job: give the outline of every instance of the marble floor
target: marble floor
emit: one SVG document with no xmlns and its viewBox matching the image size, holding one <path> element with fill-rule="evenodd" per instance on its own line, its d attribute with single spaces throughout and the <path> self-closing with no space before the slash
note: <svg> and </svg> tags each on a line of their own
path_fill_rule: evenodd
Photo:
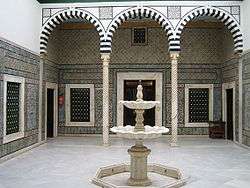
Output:
<svg viewBox="0 0 250 188">
<path fill-rule="evenodd" d="M 15 158 L 0 164 L 0 188 L 81 188 L 96 188 L 89 181 L 94 175 L 99 167 L 118 163 L 129 162 L 129 157 L 127 153 L 128 148 L 133 142 L 115 138 L 111 138 L 112 144 L 109 148 L 100 146 L 101 141 L 101 137 L 57 137 L 59 138 L 49 140 L 46 144 L 20 155 Z M 153 140 L 144 144 L 153 150 L 149 158 L 149 162 L 155 162 L 182 169 L 184 173 L 190 176 L 189 183 L 183 187 L 187 188 L 250 188 L 250 150 L 240 147 L 229 141 L 221 140 L 214 140 L 206 138 L 184 138 L 180 139 L 180 147 L 176 148 L 169 147 L 168 138 L 160 138 L 162 139 Z"/>
</svg>

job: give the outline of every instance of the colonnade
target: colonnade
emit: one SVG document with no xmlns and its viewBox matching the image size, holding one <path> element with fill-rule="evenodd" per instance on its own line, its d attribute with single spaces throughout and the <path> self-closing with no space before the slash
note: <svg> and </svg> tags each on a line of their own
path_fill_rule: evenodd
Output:
<svg viewBox="0 0 250 188">
<path fill-rule="evenodd" d="M 171 66 L 171 96 L 171 102 L 172 106 L 171 113 L 171 146 L 178 146 L 177 142 L 178 132 L 178 61 L 179 53 L 177 52 L 170 52 Z M 101 56 L 103 68 L 103 145 L 107 147 L 110 143 L 109 138 L 109 69 L 110 57 L 110 53 L 102 53 Z"/>
</svg>

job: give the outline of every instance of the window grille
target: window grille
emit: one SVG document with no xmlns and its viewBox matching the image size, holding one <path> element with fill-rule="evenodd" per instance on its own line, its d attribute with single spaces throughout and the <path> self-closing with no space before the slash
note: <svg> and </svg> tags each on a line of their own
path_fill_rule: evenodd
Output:
<svg viewBox="0 0 250 188">
<path fill-rule="evenodd" d="M 90 88 L 71 88 L 70 91 L 70 121 L 73 122 L 90 122 Z"/>
<path fill-rule="evenodd" d="M 207 88 L 190 88 L 189 91 L 189 123 L 201 123 L 208 122 L 209 120 L 209 89 Z"/>
<path fill-rule="evenodd" d="M 135 45 L 146 45 L 147 43 L 147 28 L 133 28 L 132 31 L 132 44 Z"/>
<path fill-rule="evenodd" d="M 6 110 L 6 135 L 19 132 L 19 124 L 20 98 L 20 83 L 11 82 L 7 82 L 7 91 Z"/>
</svg>

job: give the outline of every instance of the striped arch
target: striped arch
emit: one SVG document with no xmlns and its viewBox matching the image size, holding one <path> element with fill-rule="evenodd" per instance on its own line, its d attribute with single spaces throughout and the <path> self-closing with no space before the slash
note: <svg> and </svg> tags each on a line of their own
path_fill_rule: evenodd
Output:
<svg viewBox="0 0 250 188">
<path fill-rule="evenodd" d="M 100 37 L 100 43 L 102 43 L 102 41 L 105 41 L 105 31 L 102 25 L 98 19 L 93 15 L 85 10 L 72 8 L 73 9 L 69 9 L 61 11 L 56 14 L 47 21 L 42 28 L 40 36 L 40 54 L 47 53 L 47 45 L 49 37 L 56 26 L 69 19 L 71 19 L 73 18 L 86 20 L 93 24 L 95 27 Z M 102 51 L 101 47 L 100 46 L 100 51 Z"/>
<path fill-rule="evenodd" d="M 131 18 L 135 18 L 137 16 L 143 16 L 147 18 L 152 18 L 150 19 L 154 20 L 160 24 L 166 33 L 168 38 L 169 46 L 171 46 L 174 41 L 173 28 L 170 22 L 169 21 L 163 14 L 156 10 L 148 7 L 133 7 L 123 11 L 116 16 L 112 21 L 108 27 L 106 34 L 107 33 L 105 46 L 102 46 L 105 51 L 109 53 L 110 51 L 111 53 L 112 43 L 112 39 L 113 35 L 120 25 L 127 20 Z"/>
<path fill-rule="evenodd" d="M 180 38 L 186 24 L 190 21 L 201 16 L 209 16 L 217 19 L 224 23 L 224 25 L 228 28 L 231 33 L 233 37 L 234 43 L 234 49 L 235 53 L 241 53 L 243 50 L 243 38 L 242 34 L 240 30 L 240 27 L 238 23 L 234 17 L 227 12 L 221 9 L 215 7 L 207 6 L 205 7 L 200 7 L 193 10 L 184 16 L 179 23 L 176 28 L 176 36 L 175 40 L 176 46 L 174 50 L 178 51 L 182 50 L 180 48 Z"/>
</svg>

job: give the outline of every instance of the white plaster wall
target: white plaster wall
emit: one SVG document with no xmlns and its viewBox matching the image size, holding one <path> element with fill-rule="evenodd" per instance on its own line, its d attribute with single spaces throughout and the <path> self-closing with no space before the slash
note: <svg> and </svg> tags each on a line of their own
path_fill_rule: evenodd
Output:
<svg viewBox="0 0 250 188">
<path fill-rule="evenodd" d="M 41 11 L 40 4 L 35 0 L 7 0 L 5 1 L 1 1 L 0 12 L 0 37 L 8 40 L 28 49 L 37 53 L 39 53 L 39 39 L 41 20 Z"/>
<path fill-rule="evenodd" d="M 244 38 L 244 50 L 250 50 L 250 0 L 245 0 L 243 1 L 242 12 L 242 27 L 244 36 L 243 40 Z"/>
</svg>

